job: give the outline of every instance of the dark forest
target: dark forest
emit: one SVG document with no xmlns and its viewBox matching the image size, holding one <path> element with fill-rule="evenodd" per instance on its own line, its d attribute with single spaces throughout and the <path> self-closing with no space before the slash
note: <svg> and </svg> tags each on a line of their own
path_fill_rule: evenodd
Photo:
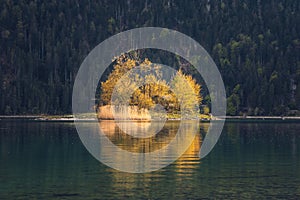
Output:
<svg viewBox="0 0 300 200">
<path fill-rule="evenodd" d="M 227 99 L 227 115 L 300 115 L 300 1 L 292 0 L 258 0 L 186 1 L 177 0 L 145 1 L 130 0 L 122 1 L 95 0 L 79 1 L 60 1 L 56 0 L 42 1 L 25 1 L 1 0 L 0 11 L 0 115 L 31 114 L 67 114 L 72 112 L 71 104 L 72 88 L 74 79 L 82 61 L 95 46 L 107 38 L 117 33 L 134 28 L 150 26 L 163 27 L 179 31 L 195 39 L 209 52 L 220 70 L 226 87 Z"/>
</svg>

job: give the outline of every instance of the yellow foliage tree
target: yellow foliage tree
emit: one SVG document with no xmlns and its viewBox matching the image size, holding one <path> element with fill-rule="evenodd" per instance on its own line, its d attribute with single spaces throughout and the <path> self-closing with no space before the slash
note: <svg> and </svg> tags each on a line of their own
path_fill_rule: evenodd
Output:
<svg viewBox="0 0 300 200">
<path fill-rule="evenodd" d="M 190 76 L 186 75 L 180 70 L 176 73 L 171 82 L 167 85 L 166 81 L 161 79 L 162 74 L 158 65 L 154 65 L 147 59 L 139 63 L 135 60 L 123 55 L 117 59 L 113 70 L 106 81 L 101 83 L 101 101 L 103 105 L 107 105 L 111 103 L 112 94 L 117 83 L 127 72 L 137 66 L 143 66 L 145 71 L 144 76 L 137 75 L 133 77 L 123 80 L 122 86 L 125 90 L 117 92 L 126 92 L 126 88 L 131 87 L 137 83 L 142 82 L 146 83 L 134 91 L 130 99 L 129 105 L 134 105 L 140 108 L 151 108 L 155 104 L 160 104 L 169 112 L 179 111 L 184 109 L 188 112 L 193 112 L 198 109 L 199 103 L 203 100 L 200 94 L 201 86 Z M 122 90 L 122 87 L 117 89 Z"/>
<path fill-rule="evenodd" d="M 171 87 L 174 93 L 175 93 L 176 99 L 175 109 L 178 110 L 183 110 L 186 112 L 184 113 L 180 113 L 183 114 L 188 115 L 193 114 L 193 115 L 199 112 L 199 105 L 202 100 L 202 98 L 200 94 L 201 86 L 191 77 L 193 76 L 182 74 L 184 73 L 180 70 L 179 70 L 174 77 L 171 83 Z"/>
</svg>

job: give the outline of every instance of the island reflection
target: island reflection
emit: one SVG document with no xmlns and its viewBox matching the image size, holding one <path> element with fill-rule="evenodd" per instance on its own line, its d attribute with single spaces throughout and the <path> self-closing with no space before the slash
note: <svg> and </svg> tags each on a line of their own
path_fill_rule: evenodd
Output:
<svg viewBox="0 0 300 200">
<path fill-rule="evenodd" d="M 118 147 L 129 152 L 140 153 L 147 153 L 156 151 L 161 149 L 167 146 L 172 140 L 176 140 L 177 147 L 170 150 L 175 152 L 180 151 L 186 152 L 176 161 L 176 165 L 180 166 L 186 163 L 191 163 L 194 161 L 198 163 L 199 159 L 198 154 L 199 156 L 200 148 L 202 143 L 203 137 L 208 131 L 209 124 L 205 123 L 196 123 L 192 121 L 188 122 L 188 124 L 184 126 L 184 130 L 185 134 L 180 137 L 176 138 L 176 135 L 180 125 L 180 121 L 167 121 L 164 125 L 162 129 L 155 135 L 151 137 L 145 138 L 140 138 L 127 134 L 123 131 L 124 129 L 128 130 L 137 131 L 137 127 L 141 130 L 146 131 L 150 126 L 151 122 L 136 122 L 132 125 L 131 123 L 125 121 L 116 123 L 115 121 L 111 120 L 108 120 L 99 122 L 99 127 L 108 139 L 114 144 Z M 101 147 L 101 152 L 106 151 L 106 154 L 111 154 L 113 157 L 114 152 L 107 153 L 107 151 L 111 151 L 111 147 L 106 150 L 105 151 L 105 147 Z M 179 145 L 188 142 L 192 141 L 188 148 L 184 151 L 183 146 L 187 145 Z M 156 122 L 152 122 L 155 126 Z M 192 132 L 196 130 L 196 134 Z"/>
</svg>

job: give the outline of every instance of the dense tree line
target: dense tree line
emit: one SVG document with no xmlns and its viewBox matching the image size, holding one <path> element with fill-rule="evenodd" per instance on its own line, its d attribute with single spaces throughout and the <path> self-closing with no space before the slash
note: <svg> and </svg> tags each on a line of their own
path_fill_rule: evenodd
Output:
<svg viewBox="0 0 300 200">
<path fill-rule="evenodd" d="M 92 0 L 81 1 L 77 0 L 60 1 L 56 0 L 43 1 L 27 0 L 2 0 L 0 6 L 0 114 L 24 114 L 38 113 L 59 114 L 71 112 L 71 103 L 72 85 L 78 69 L 85 56 L 99 43 L 108 37 L 122 31 L 137 27 L 150 26 L 164 27 L 177 30 L 194 38 L 211 54 L 222 74 L 228 98 L 228 114 L 235 115 L 246 113 L 254 115 L 278 115 L 295 114 L 300 107 L 300 2 L 293 0 L 244 0 L 200 1 L 172 0 L 142 1 L 134 0 L 112 1 L 104 0 L 100 1 Z"/>
</svg>

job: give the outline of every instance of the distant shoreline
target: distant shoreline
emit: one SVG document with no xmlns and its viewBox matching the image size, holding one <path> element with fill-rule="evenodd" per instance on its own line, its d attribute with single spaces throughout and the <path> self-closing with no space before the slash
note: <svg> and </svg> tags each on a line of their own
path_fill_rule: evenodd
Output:
<svg viewBox="0 0 300 200">
<path fill-rule="evenodd" d="M 0 115 L 0 119 L 7 120 L 27 120 L 38 121 L 65 122 L 63 121 L 69 122 L 73 122 L 74 120 L 83 121 L 95 121 L 95 118 L 91 117 L 87 117 L 83 119 L 76 119 L 71 115 Z M 250 122 L 261 121 L 259 122 L 268 121 L 278 121 L 282 122 L 287 121 L 287 122 L 294 121 L 299 121 L 300 123 L 300 116 L 226 116 L 225 119 L 229 122 Z M 218 119 L 211 119 L 213 120 L 205 119 L 200 119 L 198 120 L 206 122 L 213 121 L 218 121 Z M 181 119 L 168 119 L 168 121 L 174 121 L 179 120 Z M 103 120 L 110 120 L 108 119 L 100 119 L 100 121 Z"/>
<path fill-rule="evenodd" d="M 275 119 L 279 120 L 292 119 L 299 119 L 300 121 L 300 116 L 244 116 L 246 117 L 242 116 L 227 116 L 224 118 L 229 119 L 254 119 L 269 120 Z"/>
</svg>

